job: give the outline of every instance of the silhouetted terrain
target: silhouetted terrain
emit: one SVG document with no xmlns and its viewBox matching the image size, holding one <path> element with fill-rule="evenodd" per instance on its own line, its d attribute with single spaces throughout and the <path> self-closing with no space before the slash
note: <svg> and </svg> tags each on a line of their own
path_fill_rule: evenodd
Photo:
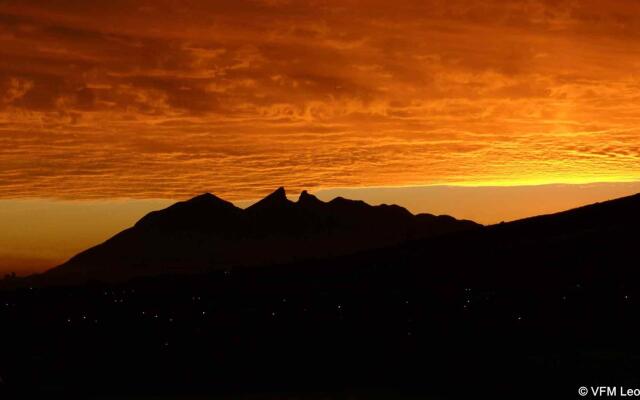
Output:
<svg viewBox="0 0 640 400">
<path fill-rule="evenodd" d="M 245 266 L 200 273 L 141 277 L 121 283 L 94 283 L 62 287 L 27 287 L 7 289 L 0 293 L 0 321 L 1 327 L 0 373 L 7 393 L 140 394 L 213 394 L 226 398 L 255 394 L 254 398 L 302 398 L 328 392 L 326 398 L 458 398 L 576 398 L 579 386 L 606 385 L 640 388 L 640 287 L 637 244 L 640 221 L 640 194 L 561 213 L 432 237 L 393 242 L 390 246 L 328 258 L 308 259 L 276 265 Z M 186 224 L 178 205 L 163 211 L 164 217 L 175 211 L 175 218 L 159 219 L 152 213 L 137 224 L 159 230 Z M 206 230 L 210 225 L 204 217 L 196 218 Z M 287 226 L 263 224 L 287 232 Z M 272 203 L 265 200 L 257 209 Z"/>
<path fill-rule="evenodd" d="M 283 187 L 245 210 L 208 193 L 147 215 L 130 228 L 101 244 L 79 254 L 64 264 L 44 274 L 41 280 L 49 282 L 80 282 L 90 280 L 115 281 L 140 276 L 168 273 L 194 273 L 241 266 L 267 265 L 318 258 L 324 258 L 392 245 L 412 239 L 423 238 L 481 227 L 470 221 L 459 221 L 451 217 L 422 214 L 415 216 L 402 207 L 391 205 L 370 206 L 364 202 L 337 198 L 327 203 L 304 191 L 297 202 L 288 201 Z"/>
</svg>

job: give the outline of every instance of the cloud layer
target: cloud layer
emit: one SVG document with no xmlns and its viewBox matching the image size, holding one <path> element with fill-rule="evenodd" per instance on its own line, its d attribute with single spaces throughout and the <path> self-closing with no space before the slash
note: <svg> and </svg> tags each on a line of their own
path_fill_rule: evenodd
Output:
<svg viewBox="0 0 640 400">
<path fill-rule="evenodd" d="M 15 1 L 0 1 L 0 196 L 4 198 L 45 197 L 80 199 L 120 197 L 181 198 L 208 190 L 231 199 L 255 198 L 283 184 L 293 191 L 303 188 L 459 183 L 468 184 L 500 184 L 631 180 L 640 177 L 640 3 L 633 1 L 393 1 L 171 1 L 167 0 L 90 2 L 69 0 Z"/>
</svg>

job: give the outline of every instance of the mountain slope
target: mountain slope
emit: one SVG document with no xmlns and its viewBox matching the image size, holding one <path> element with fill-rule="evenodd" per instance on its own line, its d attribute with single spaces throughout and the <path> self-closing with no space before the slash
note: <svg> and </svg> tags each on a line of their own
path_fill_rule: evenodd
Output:
<svg viewBox="0 0 640 400">
<path fill-rule="evenodd" d="M 640 231 L 640 194 L 590 205 L 554 214 L 539 216 L 491 226 L 476 232 L 466 232 L 455 236 L 415 242 L 403 250 L 409 252 L 410 262 L 424 279 L 429 279 L 428 275 L 447 274 L 448 278 L 471 285 L 510 288 L 514 290 L 528 288 L 532 289 L 602 284 L 606 281 L 624 285 L 640 283 L 640 271 L 636 266 L 638 235 Z M 387 254 L 389 259 L 398 258 L 401 251 Z M 446 271 L 426 266 L 447 265 Z"/>
<path fill-rule="evenodd" d="M 268 196 L 244 210 L 211 194 L 204 194 L 187 201 L 177 203 L 163 210 L 149 213 L 132 227 L 121 232 L 105 242 L 76 255 L 67 262 L 41 275 L 40 279 L 56 281 L 121 280 L 139 276 L 172 273 L 194 273 L 232 267 L 266 265 L 315 258 L 324 258 L 392 245 L 411 239 L 424 238 L 477 228 L 481 226 L 470 221 L 460 221 L 451 217 L 423 214 L 415 216 L 402 207 L 385 205 L 371 206 L 363 202 L 337 198 L 329 202 L 323 202 L 305 191 L 296 203 L 287 199 L 284 188 L 280 188 Z"/>
</svg>

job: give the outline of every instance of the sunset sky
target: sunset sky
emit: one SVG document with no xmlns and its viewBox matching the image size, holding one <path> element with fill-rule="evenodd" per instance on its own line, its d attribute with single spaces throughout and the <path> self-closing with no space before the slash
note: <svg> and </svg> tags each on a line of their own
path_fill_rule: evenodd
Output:
<svg viewBox="0 0 640 400">
<path fill-rule="evenodd" d="M 0 269 L 43 269 L 129 225 L 148 211 L 205 191 L 244 204 L 284 185 L 295 196 L 301 189 L 403 204 L 414 211 L 445 212 L 490 223 L 640 191 L 640 117 L 640 2 L 634 0 L 430 1 L 252 1 L 156 0 L 150 1 L 0 0 L 0 226 Z M 513 188 L 560 183 L 574 184 L 573 189 L 556 190 L 557 186 L 536 186 L 544 196 L 514 195 L 517 213 L 495 201 L 479 200 L 488 193 L 524 193 Z M 440 193 L 439 202 L 426 195 L 444 184 L 457 189 Z M 584 195 L 584 183 L 600 183 Z M 490 192 L 482 187 L 504 187 Z"/>
</svg>

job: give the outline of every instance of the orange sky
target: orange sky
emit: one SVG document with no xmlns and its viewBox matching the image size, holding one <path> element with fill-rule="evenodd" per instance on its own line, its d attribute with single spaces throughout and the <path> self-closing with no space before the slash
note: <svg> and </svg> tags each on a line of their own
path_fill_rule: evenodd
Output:
<svg viewBox="0 0 640 400">
<path fill-rule="evenodd" d="M 0 199 L 48 199 L 105 201 L 117 198 L 144 199 L 182 199 L 208 190 L 231 200 L 254 199 L 284 184 L 289 190 L 446 184 L 463 185 L 513 185 L 634 181 L 640 177 L 640 2 L 634 0 L 420 1 L 255 1 L 155 0 L 151 1 L 1 0 L 0 5 Z"/>
</svg>

